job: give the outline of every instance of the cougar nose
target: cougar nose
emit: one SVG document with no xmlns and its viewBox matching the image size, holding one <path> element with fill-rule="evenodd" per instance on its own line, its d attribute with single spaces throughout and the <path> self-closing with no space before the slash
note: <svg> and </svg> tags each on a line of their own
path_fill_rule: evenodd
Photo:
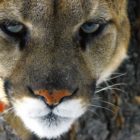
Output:
<svg viewBox="0 0 140 140">
<path fill-rule="evenodd" d="M 42 89 L 40 90 L 35 90 L 34 93 L 35 95 L 43 97 L 45 100 L 45 101 L 47 104 L 48 105 L 51 107 L 51 106 L 55 106 L 59 104 L 63 98 L 68 97 L 72 95 L 72 93 L 71 93 L 67 90 L 56 90 L 49 92 L 51 91 Z"/>
</svg>

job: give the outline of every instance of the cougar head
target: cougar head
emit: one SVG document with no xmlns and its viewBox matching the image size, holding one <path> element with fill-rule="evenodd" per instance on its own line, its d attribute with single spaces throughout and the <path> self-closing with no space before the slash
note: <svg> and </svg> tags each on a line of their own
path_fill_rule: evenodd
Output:
<svg viewBox="0 0 140 140">
<path fill-rule="evenodd" d="M 38 0 L 28 0 L 24 1 L 18 0 L 1 0 L 0 3 L 0 76 L 3 83 L 0 90 L 5 89 L 5 92 L 1 92 L 1 100 L 14 108 L 14 114 L 18 118 L 11 118 L 16 120 L 17 119 L 22 122 L 22 128 L 16 124 L 15 128 L 18 131 L 22 131 L 23 128 L 32 132 L 40 138 L 55 138 L 68 131 L 71 126 L 81 115 L 85 113 L 93 97 L 96 86 L 106 79 L 120 64 L 126 55 L 129 37 L 129 23 L 127 18 L 126 7 L 127 4 L 125 0 Z M 12 123 L 13 128 L 15 124 Z"/>
</svg>

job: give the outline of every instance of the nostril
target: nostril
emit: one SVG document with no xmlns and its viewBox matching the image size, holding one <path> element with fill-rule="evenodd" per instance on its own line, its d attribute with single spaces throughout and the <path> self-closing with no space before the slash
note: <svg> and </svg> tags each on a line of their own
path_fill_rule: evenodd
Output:
<svg viewBox="0 0 140 140">
<path fill-rule="evenodd" d="M 52 110 L 58 105 L 54 104 L 56 105 L 49 105 L 46 100 L 44 96 L 36 95 L 35 94 L 33 90 L 32 91 L 32 87 L 31 89 L 28 85 L 27 88 L 29 92 L 32 96 L 39 98 L 38 99 L 43 101 L 47 106 L 49 108 Z"/>
<path fill-rule="evenodd" d="M 72 94 L 73 97 L 77 92 L 78 92 L 79 88 L 76 88 Z"/>
<path fill-rule="evenodd" d="M 36 95 L 34 93 L 34 92 L 30 86 L 27 86 L 27 91 L 28 89 L 29 93 L 31 96 L 35 96 L 36 97 Z"/>
</svg>

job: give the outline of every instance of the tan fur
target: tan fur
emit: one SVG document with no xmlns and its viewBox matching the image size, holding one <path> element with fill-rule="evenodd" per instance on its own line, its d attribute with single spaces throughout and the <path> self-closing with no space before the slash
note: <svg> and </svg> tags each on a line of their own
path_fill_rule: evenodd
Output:
<svg viewBox="0 0 140 140">
<path fill-rule="evenodd" d="M 53 84 L 51 83 L 58 84 L 58 87 L 52 87 L 58 89 L 72 88 L 78 87 L 79 89 L 78 94 L 72 98 L 80 98 L 84 100 L 84 104 L 89 104 L 92 96 L 91 86 L 96 80 L 96 84 L 103 82 L 111 73 L 115 71 L 127 55 L 127 51 L 130 34 L 129 22 L 127 16 L 127 0 L 55 0 L 57 1 L 49 0 L 0 0 L 0 25 L 3 20 L 7 19 L 11 21 L 17 21 L 25 25 L 28 30 L 29 38 L 28 36 L 28 41 L 22 50 L 19 49 L 19 42 L 14 41 L 10 38 L 0 29 L 0 78 L 0 96 L 1 100 L 7 104 L 13 99 L 9 98 L 5 98 L 6 95 L 3 84 L 8 79 L 12 84 L 13 93 L 12 98 L 15 100 L 21 100 L 25 97 L 32 97 L 27 88 L 27 86 L 31 86 L 35 84 L 46 83 Z M 96 36 L 86 43 L 86 48 L 83 52 L 80 45 L 75 40 L 81 26 L 85 23 L 92 20 L 93 21 L 100 20 L 102 19 L 106 20 L 108 24 L 107 24 L 102 33 Z M 27 140 L 29 138 L 30 132 L 23 133 L 27 131 L 19 117 L 12 118 L 12 119 L 6 116 L 7 121 L 11 124 L 13 128 L 17 129 L 18 133 L 22 138 Z M 13 119 L 16 123 L 13 123 Z M 13 103 L 9 105 L 15 104 Z"/>
</svg>

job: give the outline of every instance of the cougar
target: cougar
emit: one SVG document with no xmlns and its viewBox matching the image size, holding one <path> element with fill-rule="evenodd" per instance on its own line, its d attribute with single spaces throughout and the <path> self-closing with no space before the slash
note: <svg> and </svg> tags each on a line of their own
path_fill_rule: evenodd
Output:
<svg viewBox="0 0 140 140">
<path fill-rule="evenodd" d="M 53 138 L 57 138 L 67 132 L 71 127 L 73 123 L 87 111 L 97 86 L 108 78 L 118 67 L 127 55 L 127 50 L 129 42 L 130 30 L 127 12 L 127 0 L 0 0 L 0 82 L 0 90 L 1 112 L 11 109 L 9 113 L 4 115 L 5 120 L 14 128 L 19 136 L 24 140 L 30 140 L 32 135 L 35 135 L 38 139 L 45 138 L 51 139 Z"/>
</svg>

